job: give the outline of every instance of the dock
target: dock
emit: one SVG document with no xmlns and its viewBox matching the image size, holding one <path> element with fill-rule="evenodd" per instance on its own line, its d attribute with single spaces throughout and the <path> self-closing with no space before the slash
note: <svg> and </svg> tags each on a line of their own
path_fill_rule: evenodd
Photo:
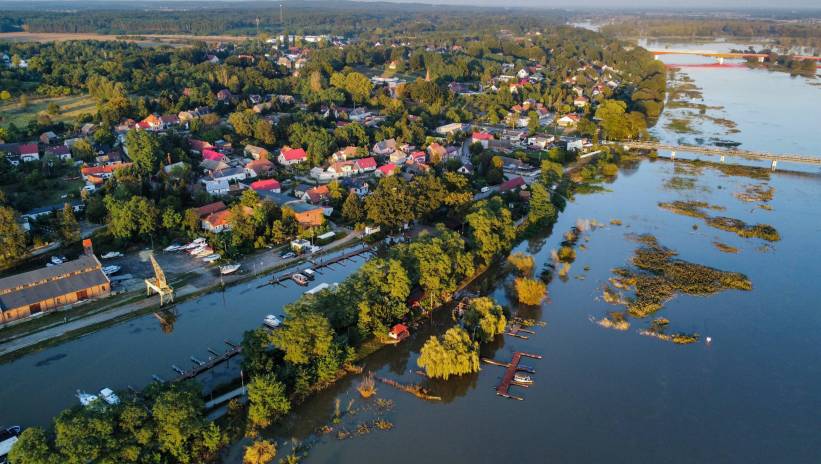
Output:
<svg viewBox="0 0 821 464">
<path fill-rule="evenodd" d="M 369 245 L 365 245 L 356 249 L 328 259 L 324 259 L 321 257 L 313 258 L 308 258 L 307 261 L 311 265 L 311 269 L 318 271 L 324 268 L 332 267 L 332 265 L 342 263 L 358 256 L 371 253 L 373 250 Z M 292 275 L 302 271 L 293 271 L 279 275 L 275 275 L 267 283 L 267 285 L 282 285 L 285 281 L 290 280 Z"/>
<path fill-rule="evenodd" d="M 542 359 L 542 355 L 522 352 L 515 352 L 510 362 L 506 363 L 482 357 L 482 361 L 489 364 L 506 367 L 506 370 L 499 385 L 496 388 L 496 394 L 503 397 L 522 401 L 524 398 L 510 394 L 510 386 L 516 386 L 524 388 L 528 388 L 529 384 L 518 383 L 514 379 L 516 372 L 521 372 L 535 373 L 535 370 L 529 367 L 519 366 L 521 358 L 525 357 L 535 359 Z"/>
<path fill-rule="evenodd" d="M 224 342 L 229 346 L 228 350 L 221 354 L 215 355 L 216 352 L 210 348 L 207 349 L 212 355 L 207 361 L 203 361 L 193 356 L 189 358 L 194 367 L 189 370 L 185 370 L 175 365 L 170 366 L 178 375 L 172 382 L 177 382 L 194 378 L 237 355 L 241 353 L 242 347 L 227 340 Z M 155 377 L 156 381 L 160 377 Z"/>
<path fill-rule="evenodd" d="M 532 335 L 536 333 L 529 329 L 524 328 L 519 324 L 514 323 L 510 325 L 505 335 L 507 335 L 526 340 L 529 339 L 529 335 L 522 335 L 519 333 L 524 333 Z"/>
</svg>

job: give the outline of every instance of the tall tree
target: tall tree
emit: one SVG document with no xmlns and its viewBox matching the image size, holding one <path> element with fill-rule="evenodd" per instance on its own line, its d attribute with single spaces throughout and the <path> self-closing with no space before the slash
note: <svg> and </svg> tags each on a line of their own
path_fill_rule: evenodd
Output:
<svg viewBox="0 0 821 464">
<path fill-rule="evenodd" d="M 22 228 L 17 221 L 17 214 L 12 208 L 5 206 L 0 206 L 0 266 L 6 266 L 22 258 L 26 252 L 26 235 Z"/>
<path fill-rule="evenodd" d="M 132 130 L 127 133 L 125 144 L 129 158 L 133 161 L 139 172 L 144 175 L 149 175 L 153 173 L 158 169 L 162 156 L 159 139 L 153 134 L 147 131 L 142 131 Z"/>
</svg>

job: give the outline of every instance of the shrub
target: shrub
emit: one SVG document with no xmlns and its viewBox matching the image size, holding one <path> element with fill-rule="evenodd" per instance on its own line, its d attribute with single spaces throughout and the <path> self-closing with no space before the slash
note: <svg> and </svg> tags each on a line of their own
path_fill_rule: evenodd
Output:
<svg viewBox="0 0 821 464">
<path fill-rule="evenodd" d="M 532 275 L 533 270 L 535 266 L 535 262 L 533 257 L 524 253 L 519 252 L 513 254 L 508 257 L 508 262 L 518 271 L 521 276 L 528 276 Z"/>
<path fill-rule="evenodd" d="M 539 305 L 546 296 L 546 287 L 544 283 L 539 280 L 530 278 L 516 278 L 514 284 L 516 293 L 519 302 L 528 305 Z"/>
</svg>

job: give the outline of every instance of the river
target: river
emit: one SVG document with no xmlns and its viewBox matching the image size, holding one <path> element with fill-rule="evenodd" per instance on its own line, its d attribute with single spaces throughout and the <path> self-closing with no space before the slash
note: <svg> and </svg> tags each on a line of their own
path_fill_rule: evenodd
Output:
<svg viewBox="0 0 821 464">
<path fill-rule="evenodd" d="M 398 463 L 444 462 L 461 463 L 502 461 L 535 462 L 816 462 L 821 452 L 818 423 L 821 406 L 821 366 L 818 355 L 821 333 L 815 280 L 821 273 L 821 249 L 817 245 L 821 222 L 818 206 L 821 190 L 818 168 L 779 166 L 802 172 L 775 172 L 768 181 L 726 174 L 712 168 L 696 168 L 660 158 L 623 169 L 605 191 L 578 196 L 570 202 L 549 236 L 520 243 L 515 250 L 535 254 L 538 270 L 550 261 L 550 250 L 559 246 L 561 235 L 581 219 L 595 219 L 607 226 L 588 232 L 567 280 L 554 279 L 549 286 L 549 300 L 538 308 L 522 308 L 511 300 L 510 275 L 500 271 L 484 279 L 477 287 L 520 315 L 542 319 L 547 324 L 527 340 L 505 336 L 482 348 L 482 355 L 506 362 L 518 350 L 544 355 L 543 359 L 526 361 L 537 370 L 530 389 L 513 388 L 523 401 L 504 400 L 493 393 L 504 368 L 483 364 L 479 374 L 426 384 L 445 400 L 429 403 L 379 383 L 377 397 L 393 401 L 392 407 L 361 399 L 355 389 L 360 378 L 348 378 L 308 401 L 266 436 L 281 442 L 280 457 L 296 448 L 307 463 L 393 462 Z M 702 89 L 705 104 L 722 107 L 721 116 L 735 122 L 739 131 L 730 135 L 746 149 L 821 155 L 821 138 L 816 133 L 821 124 L 821 91 L 807 80 L 780 73 L 742 68 L 694 68 L 685 70 Z M 600 296 L 613 268 L 627 265 L 638 244 L 625 238 L 627 234 L 654 234 L 662 245 L 675 249 L 681 259 L 747 275 L 754 285 L 751 291 L 728 290 L 708 297 L 677 295 L 655 315 L 669 319 L 672 330 L 702 335 L 698 343 L 681 346 L 637 334 L 648 326 L 648 319 L 631 320 L 632 328 L 623 332 L 603 328 L 589 320 L 623 308 L 605 303 Z M 658 201 L 697 200 L 726 208 L 720 215 L 776 226 L 782 239 L 774 244 L 707 227 L 701 220 L 659 209 Z M 408 342 L 385 349 L 367 360 L 366 370 L 407 383 L 425 382 L 414 372 L 419 349 L 427 337 L 451 326 L 447 315 L 440 315 L 438 323 L 413 335 Z M 752 184 L 776 189 L 767 211 L 734 196 Z M 677 141 L 681 136 L 664 128 L 671 115 L 666 113 L 652 133 L 664 141 Z M 394 425 L 391 431 L 356 429 L 381 417 Z M 702 127 L 688 137 L 708 138 L 718 128 Z M 738 248 L 738 253 L 724 253 L 713 246 L 716 241 Z M 672 180 L 685 177 L 693 184 L 683 189 Z M 339 425 L 331 421 L 337 407 L 343 412 Z M 236 450 L 226 462 L 240 463 Z M 621 226 L 608 224 L 613 218 L 623 221 Z M 318 433 L 325 426 L 333 427 L 329 433 Z"/>
<path fill-rule="evenodd" d="M 205 361 L 209 356 L 208 347 L 220 353 L 228 349 L 225 339 L 238 344 L 244 331 L 260 326 L 266 314 L 282 314 L 282 307 L 298 298 L 306 289 L 288 281 L 279 286 L 259 286 L 269 280 L 265 276 L 176 305 L 177 318 L 170 332 L 164 330 L 158 318 L 149 314 L 126 321 L 73 340 L 26 355 L 0 366 L 0 419 L 0 424 L 14 424 L 47 426 L 59 411 L 78 403 L 74 393 L 78 389 L 94 393 L 105 387 L 121 390 L 129 386 L 139 389 L 152 381 L 152 374 L 167 380 L 177 375 L 171 368 L 172 363 L 186 370 L 192 366 L 191 355 Z M 239 374 L 239 360 L 235 358 L 198 377 L 205 387 L 217 386 L 236 379 Z M 342 281 L 363 263 L 364 257 L 357 257 L 346 263 L 323 269 L 311 286 Z"/>
</svg>

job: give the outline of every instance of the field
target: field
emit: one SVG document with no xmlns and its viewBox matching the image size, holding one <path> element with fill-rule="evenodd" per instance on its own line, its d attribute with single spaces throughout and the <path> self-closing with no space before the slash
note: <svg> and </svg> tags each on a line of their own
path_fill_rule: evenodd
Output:
<svg viewBox="0 0 821 464">
<path fill-rule="evenodd" d="M 75 118 L 84 113 L 92 114 L 96 113 L 96 104 L 94 99 L 86 95 L 80 96 L 73 96 L 46 98 L 33 98 L 29 100 L 29 104 L 26 108 L 22 108 L 17 99 L 1 104 L 0 105 L 0 125 L 5 126 L 12 122 L 19 127 L 25 126 L 30 120 L 35 119 L 38 113 L 45 110 L 49 104 L 53 102 L 60 106 L 60 114 L 52 116 L 53 121 L 73 122 Z"/>
</svg>

